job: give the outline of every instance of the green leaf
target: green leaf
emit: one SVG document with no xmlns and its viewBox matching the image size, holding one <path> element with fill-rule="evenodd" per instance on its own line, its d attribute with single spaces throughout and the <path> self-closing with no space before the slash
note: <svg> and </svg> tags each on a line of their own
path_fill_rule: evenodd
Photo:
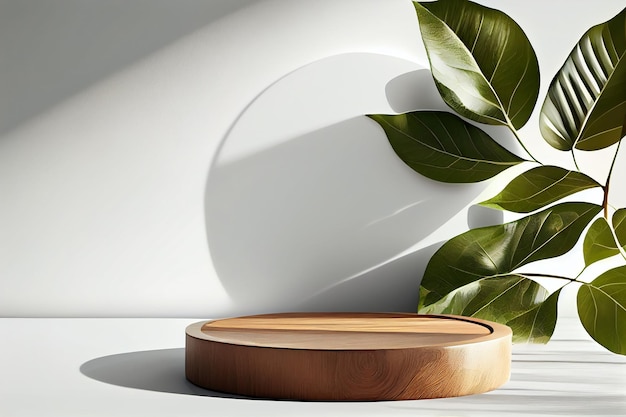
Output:
<svg viewBox="0 0 626 417">
<path fill-rule="evenodd" d="M 422 306 L 418 311 L 423 314 L 453 314 L 479 318 L 505 324 L 513 328 L 513 343 L 546 343 L 552 335 L 556 324 L 557 314 L 557 305 L 560 289 L 548 297 L 548 291 L 538 283 L 520 274 L 512 274 L 491 278 L 484 278 L 461 287 L 451 292 L 436 302 L 427 306 Z"/>
<path fill-rule="evenodd" d="M 540 129 L 545 140 L 556 149 L 569 150 L 573 147 L 583 150 L 594 150 L 607 147 L 619 141 L 626 133 L 626 59 L 624 58 L 626 50 L 626 8 L 609 21 L 593 27 L 584 34 L 552 81 L 540 115 Z"/>
<path fill-rule="evenodd" d="M 602 274 L 589 284 L 585 284 L 579 289 L 577 297 L 578 314 L 584 327 L 591 337 L 607 349 L 615 353 L 626 355 L 626 265 L 610 270 Z"/>
<path fill-rule="evenodd" d="M 414 3 L 420 25 L 420 29 L 436 85 L 443 99 L 450 107 L 463 116 L 482 123 L 509 125 L 509 120 L 515 128 L 520 128 L 527 122 L 536 102 L 539 89 L 539 68 L 535 53 L 523 30 L 508 16 L 500 11 L 465 0 L 441 0 L 436 2 Z"/>
<path fill-rule="evenodd" d="M 532 309 L 506 323 L 513 330 L 513 343 L 547 343 L 553 334 L 556 325 L 558 300 L 561 289 L 559 289 L 542 302 L 538 304 Z"/>
<path fill-rule="evenodd" d="M 482 130 L 468 123 L 457 116 L 450 113 L 435 111 L 418 111 L 399 115 L 370 115 L 384 130 L 394 150 L 401 159 L 414 170 L 427 177 L 441 182 L 462 183 L 477 182 L 490 178 L 507 169 L 524 161 L 501 146 Z"/>
<path fill-rule="evenodd" d="M 587 224 L 601 211 L 602 207 L 595 204 L 578 202 L 576 203 L 562 203 L 509 223 L 470 230 L 449 240 L 432 256 L 426 268 L 421 284 L 429 292 L 424 301 L 425 306 L 434 303 L 453 290 L 483 278 L 509 274 L 518 268 L 531 262 L 563 255 L 573 248 Z"/>
<path fill-rule="evenodd" d="M 526 213 L 534 211 L 574 193 L 587 189 L 602 186 L 588 176 L 576 171 L 571 171 L 555 166 L 539 166 L 521 174 L 510 182 L 501 193 L 490 199 L 481 203 L 481 205 L 520 213 Z"/>
<path fill-rule="evenodd" d="M 454 314 L 494 321 L 504 324 L 534 308 L 546 298 L 548 293 L 540 284 L 521 275 L 513 274 L 499 277 L 480 279 L 458 288 L 436 302 L 423 307 L 419 312 L 426 314 Z"/>
<path fill-rule="evenodd" d="M 420 285 L 419 297 L 418 302 L 418 312 L 421 312 L 423 307 L 424 307 L 424 301 L 427 297 L 427 296 L 430 291 L 424 288 L 424 287 Z"/>
<path fill-rule="evenodd" d="M 626 250 L 626 209 L 622 208 L 617 210 L 613 215 L 612 219 L 612 223 L 614 231 L 620 246 Z"/>
<path fill-rule="evenodd" d="M 602 216 L 601 218 L 596 219 L 587 232 L 583 245 L 583 253 L 586 267 L 597 261 L 610 257 L 619 253 L 619 251 L 611 230 L 606 220 Z"/>
</svg>

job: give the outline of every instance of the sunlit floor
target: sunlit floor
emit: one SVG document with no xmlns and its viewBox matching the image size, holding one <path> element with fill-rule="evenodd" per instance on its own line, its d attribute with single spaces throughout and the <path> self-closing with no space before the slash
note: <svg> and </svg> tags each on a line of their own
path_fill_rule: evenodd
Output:
<svg viewBox="0 0 626 417">
<path fill-rule="evenodd" d="M 312 416 L 327 415 L 390 416 L 394 415 L 429 416 L 566 416 L 626 416 L 626 358 L 606 351 L 589 339 L 574 318 L 561 319 L 553 340 L 546 346 L 515 346 L 511 380 L 498 390 L 484 394 L 458 398 L 414 401 L 359 403 L 320 403 L 247 399 L 204 390 L 187 382 L 184 377 L 184 328 L 199 319 L 26 319 L 9 318 L 0 320 L 0 416 L 169 416 Z"/>
</svg>

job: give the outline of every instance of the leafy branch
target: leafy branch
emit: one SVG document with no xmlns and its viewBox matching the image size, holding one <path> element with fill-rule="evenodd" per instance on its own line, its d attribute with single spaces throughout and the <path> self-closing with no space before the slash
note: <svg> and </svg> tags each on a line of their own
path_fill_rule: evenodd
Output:
<svg viewBox="0 0 626 417">
<path fill-rule="evenodd" d="M 580 320 L 594 340 L 614 352 L 626 355 L 626 265 L 605 272 L 588 284 L 578 280 L 589 265 L 618 254 L 626 260 L 626 209 L 617 209 L 609 219 L 609 189 L 621 142 L 626 133 L 626 8 L 608 21 L 595 26 L 585 32 L 551 83 L 539 115 L 539 129 L 544 139 L 557 150 L 571 152 L 576 170 L 571 170 L 540 162 L 528 149 L 518 132 L 530 118 L 538 98 L 540 79 L 536 55 L 526 35 L 516 22 L 504 13 L 466 0 L 441 0 L 414 4 L 433 78 L 441 97 L 454 112 L 419 111 L 396 115 L 370 115 L 384 130 L 396 154 L 414 170 L 436 181 L 462 183 L 487 180 L 524 161 L 539 164 L 511 180 L 500 193 L 480 204 L 495 209 L 523 213 L 525 217 L 505 224 L 469 230 L 447 241 L 430 259 L 421 283 L 419 312 L 469 315 L 503 323 L 512 327 L 515 341 L 546 343 L 550 338 L 556 325 L 558 300 L 562 287 L 580 281 L 577 301 Z M 540 260 L 562 256 L 572 250 L 583 234 L 584 269 L 574 278 L 537 272 L 519 272 L 519 268 Z M 599 183 L 579 169 L 574 150 L 593 151 L 616 144 L 616 149 L 604 184 Z M 460 117 L 479 123 L 507 126 L 532 161 L 521 158 L 500 145 L 481 129 Z M 602 202 L 560 202 L 563 198 L 594 187 L 603 190 Z M 567 281 L 561 288 L 551 294 L 532 278 L 553 278 Z"/>
</svg>

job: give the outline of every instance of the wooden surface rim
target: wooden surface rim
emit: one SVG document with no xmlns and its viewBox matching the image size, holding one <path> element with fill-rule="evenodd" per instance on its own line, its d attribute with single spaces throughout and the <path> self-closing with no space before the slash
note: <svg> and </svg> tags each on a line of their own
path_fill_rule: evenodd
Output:
<svg viewBox="0 0 626 417">
<path fill-rule="evenodd" d="M 454 315 L 434 315 L 403 313 L 353 313 L 348 312 L 344 313 L 278 313 L 281 314 L 289 314 L 308 315 L 312 314 L 327 315 L 346 315 L 375 314 L 379 316 L 397 316 L 419 318 L 432 318 L 446 320 L 456 320 L 478 325 L 487 328 L 490 332 L 489 334 L 479 335 L 469 340 L 461 341 L 455 341 L 452 345 L 448 343 L 433 343 L 419 348 L 433 347 L 434 348 L 452 348 L 459 346 L 478 343 L 500 339 L 504 337 L 510 337 L 513 333 L 508 326 L 480 319 Z M 186 331 L 187 336 L 199 340 L 227 345 L 239 346 L 251 348 L 314 351 L 359 351 L 380 350 L 372 348 L 347 348 L 343 349 L 325 348 L 313 347 L 315 348 L 273 346 L 243 343 L 228 342 L 214 338 L 202 331 L 204 325 L 225 319 L 216 319 L 197 322 L 187 326 Z M 413 347 L 392 347 L 384 347 L 383 350 L 397 350 L 416 349 Z M 263 317 L 277 316 L 275 314 L 264 314 L 260 315 L 242 316 L 242 318 Z"/>
</svg>

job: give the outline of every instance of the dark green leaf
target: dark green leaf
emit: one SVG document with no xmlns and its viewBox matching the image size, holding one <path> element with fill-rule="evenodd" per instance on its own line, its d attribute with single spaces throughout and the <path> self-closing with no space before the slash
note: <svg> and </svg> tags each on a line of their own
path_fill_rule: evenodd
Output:
<svg viewBox="0 0 626 417">
<path fill-rule="evenodd" d="M 425 306 L 434 303 L 450 292 L 471 282 L 484 278 L 509 274 L 516 269 L 531 262 L 563 255 L 575 245 L 585 227 L 603 208 L 595 204 L 579 202 L 581 203 L 562 203 L 512 222 L 501 225 L 487 227 L 471 230 L 449 240 L 432 256 L 426 268 L 421 285 L 429 292 L 424 301 Z"/>
<path fill-rule="evenodd" d="M 588 30 L 575 47 L 551 83 L 540 116 L 540 128 L 543 136 L 550 145 L 561 150 L 569 150 L 573 147 L 583 150 L 593 150 L 607 147 L 619 141 L 626 132 L 626 21 L 626 8 L 612 19 Z"/>
<path fill-rule="evenodd" d="M 448 105 L 460 114 L 470 119 L 489 124 L 511 124 L 516 128 L 522 127 L 527 121 L 534 107 L 539 92 L 539 69 L 535 53 L 523 30 L 507 14 L 466 0 L 442 0 L 437 2 L 414 3 L 420 25 L 420 29 L 429 59 L 432 73 L 441 96 Z"/>
<path fill-rule="evenodd" d="M 419 111 L 398 115 L 370 115 L 384 130 L 394 150 L 401 159 L 414 170 L 427 177 L 438 181 L 458 183 L 478 182 L 492 177 L 506 169 L 524 161 L 501 146 L 483 131 L 450 113 L 434 111 Z"/>
<path fill-rule="evenodd" d="M 508 325 L 513 329 L 513 343 L 547 343 L 554 331 L 557 317 L 557 305 L 560 289 L 549 296 L 547 290 L 538 283 L 519 274 L 513 274 L 490 278 L 485 278 L 472 282 L 453 291 L 434 303 L 420 308 L 419 312 L 425 314 L 452 314 L 480 318 Z M 422 288 L 420 298 L 426 295 L 428 291 Z"/>
<path fill-rule="evenodd" d="M 548 293 L 540 284 L 521 275 L 512 274 L 493 278 L 486 278 L 475 281 L 454 290 L 436 302 L 423 307 L 419 312 L 426 314 L 452 314 L 485 319 L 505 324 L 510 321 L 536 307 L 547 297 Z"/>
<path fill-rule="evenodd" d="M 532 309 L 506 323 L 513 330 L 513 343 L 547 343 L 553 334 L 556 325 L 558 300 L 561 289 L 559 289 L 542 302 L 537 305 Z"/>
<path fill-rule="evenodd" d="M 619 244 L 622 248 L 626 249 L 626 209 L 623 208 L 618 210 L 613 214 L 612 221 L 613 228 Z"/>
<path fill-rule="evenodd" d="M 419 297 L 418 304 L 418 312 L 421 312 L 423 307 L 424 307 L 424 301 L 427 297 L 427 296 L 430 291 L 420 285 Z"/>
<path fill-rule="evenodd" d="M 585 284 L 579 289 L 577 299 L 579 317 L 584 327 L 591 337 L 607 349 L 615 353 L 626 355 L 626 266 L 622 266 L 603 273 L 589 284 Z"/>
<path fill-rule="evenodd" d="M 501 193 L 490 199 L 481 203 L 481 205 L 521 213 L 526 213 L 534 211 L 574 193 L 587 189 L 602 186 L 588 176 L 576 171 L 571 171 L 555 166 L 540 166 L 523 173 L 510 182 Z"/>
<path fill-rule="evenodd" d="M 587 266 L 597 261 L 610 257 L 619 253 L 619 250 L 607 221 L 602 216 L 601 218 L 596 219 L 587 232 L 584 240 L 583 249 L 585 264 Z"/>
</svg>

